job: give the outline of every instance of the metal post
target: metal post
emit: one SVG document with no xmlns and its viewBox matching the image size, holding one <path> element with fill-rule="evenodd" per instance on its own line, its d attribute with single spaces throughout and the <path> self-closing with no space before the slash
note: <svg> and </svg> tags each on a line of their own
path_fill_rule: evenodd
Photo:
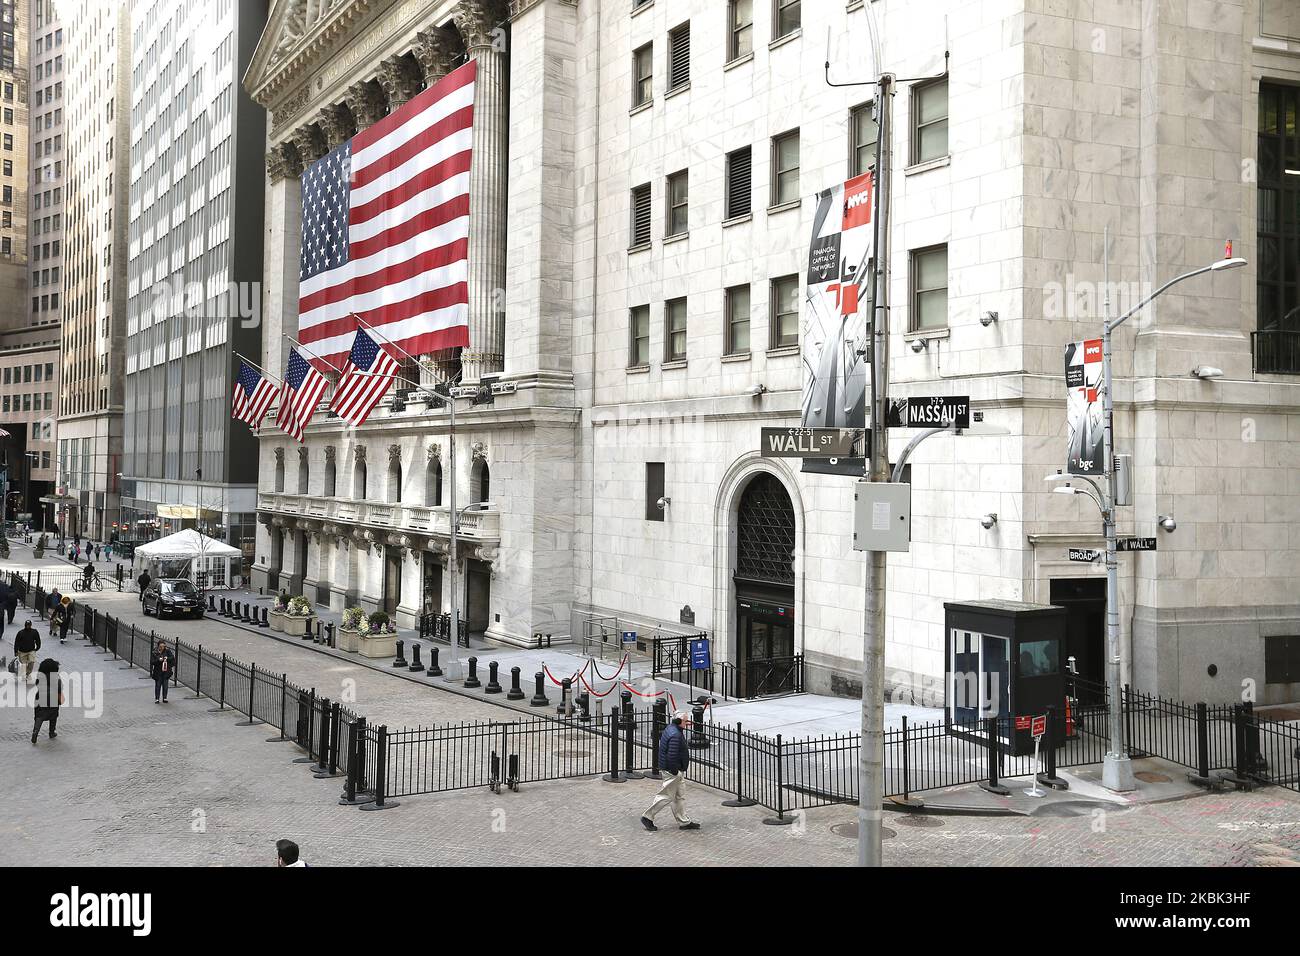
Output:
<svg viewBox="0 0 1300 956">
<path fill-rule="evenodd" d="M 387 800 L 386 796 L 387 750 L 387 725 L 381 725 L 378 730 L 376 745 L 377 749 L 376 769 L 374 787 L 375 801 L 361 805 L 362 810 L 368 811 L 389 809 L 398 806 L 396 802 Z"/>
<path fill-rule="evenodd" d="M 449 567 L 450 581 L 450 627 L 447 680 L 456 680 L 459 676 L 458 636 L 459 632 L 459 608 L 457 586 L 458 562 L 458 530 L 456 440 L 456 401 L 448 388 L 447 400 L 450 414 L 448 439 L 450 480 L 449 495 L 450 539 Z"/>
<path fill-rule="evenodd" d="M 743 725 L 738 722 L 735 728 L 735 767 L 736 795 L 734 799 L 730 799 L 722 802 L 723 807 L 747 807 L 756 805 L 757 801 L 743 796 L 743 786 L 744 766 L 743 762 L 744 744 Z M 653 748 L 657 753 L 657 747 Z"/>
<path fill-rule="evenodd" d="M 1208 709 L 1205 702 L 1198 702 L 1196 706 L 1197 750 L 1197 775 L 1191 779 L 1194 783 L 1203 785 L 1209 783 L 1209 752 L 1208 729 Z"/>
<path fill-rule="evenodd" d="M 614 783 L 623 783 L 627 781 L 619 772 L 619 736 L 620 724 L 619 707 L 613 706 L 609 718 L 610 746 L 610 772 L 602 777 L 604 781 Z"/>
<path fill-rule="evenodd" d="M 287 674 L 282 674 L 281 678 L 280 727 L 280 731 L 277 737 L 269 738 L 267 742 L 282 742 L 289 739 L 285 733 L 285 725 L 287 721 Z"/>
<path fill-rule="evenodd" d="M 630 780 L 643 779 L 644 775 L 634 769 L 635 763 L 634 743 L 635 729 L 635 713 L 631 701 L 631 691 L 624 690 L 619 694 L 623 702 L 622 711 L 624 718 L 624 726 L 627 734 L 625 742 L 624 776 Z"/>
<path fill-rule="evenodd" d="M 545 677 L 544 672 L 537 672 L 535 675 L 535 692 L 533 697 L 530 702 L 530 706 L 537 707 L 544 707 L 549 706 L 549 700 L 545 693 Z"/>
<path fill-rule="evenodd" d="M 652 709 L 651 771 L 645 776 L 657 780 L 662 779 L 659 761 L 659 740 L 667 725 L 667 702 L 662 696 L 655 700 Z"/>
<path fill-rule="evenodd" d="M 999 768 L 1000 754 L 997 742 L 998 738 L 998 717 L 986 717 L 984 723 L 986 738 L 986 757 L 988 765 L 988 783 L 980 783 L 980 788 L 992 793 L 1003 796 L 1009 795 L 1009 789 L 999 784 L 998 773 Z"/>
<path fill-rule="evenodd" d="M 525 695 L 521 688 L 520 684 L 521 668 L 514 665 L 511 669 L 511 686 L 506 694 L 507 700 L 519 700 L 524 699 Z"/>
<path fill-rule="evenodd" d="M 764 818 L 763 823 L 769 825 L 789 825 L 793 823 L 793 818 L 785 818 L 784 813 L 783 747 L 783 739 L 781 734 L 777 734 L 775 750 L 776 772 L 776 805 L 777 816 L 773 818 Z M 862 835 L 860 830 L 859 837 L 859 845 L 862 841 Z M 860 827 L 862 817 L 860 812 L 859 821 Z"/>
</svg>

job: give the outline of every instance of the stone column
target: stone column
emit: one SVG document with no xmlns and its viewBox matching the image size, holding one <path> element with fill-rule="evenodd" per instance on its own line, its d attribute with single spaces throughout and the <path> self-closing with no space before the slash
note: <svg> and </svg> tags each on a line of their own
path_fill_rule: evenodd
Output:
<svg viewBox="0 0 1300 956">
<path fill-rule="evenodd" d="M 296 336 L 301 230 L 301 190 L 300 179 L 302 165 L 296 145 L 292 142 L 282 142 L 271 147 L 266 156 L 268 178 L 265 206 L 266 231 L 262 311 L 263 326 L 261 364 L 273 374 L 279 374 L 284 366 L 285 354 L 281 332 Z"/>
<path fill-rule="evenodd" d="M 345 104 L 332 104 L 323 108 L 317 119 L 317 123 L 324 137 L 327 150 L 331 151 L 342 145 L 357 132 L 357 124 L 350 108 Z"/>
<path fill-rule="evenodd" d="M 505 82 L 505 35 L 508 12 L 505 4 L 496 0 L 465 0 L 453 10 L 454 21 L 464 39 L 469 57 L 477 62 L 473 147 L 474 159 L 470 182 L 469 279 L 469 345 L 462 352 L 464 382 L 476 382 L 484 375 L 503 370 L 505 263 L 508 139 L 508 93 Z"/>
<path fill-rule="evenodd" d="M 420 81 L 419 72 L 413 59 L 405 55 L 388 57 L 379 64 L 378 81 L 388 101 L 388 110 L 390 114 L 401 108 L 420 91 Z"/>
<path fill-rule="evenodd" d="M 458 48 L 456 38 L 448 31 L 438 28 L 418 32 L 412 52 L 422 72 L 425 87 L 429 88 L 454 68 L 463 51 Z"/>
<path fill-rule="evenodd" d="M 363 81 L 354 84 L 348 88 L 345 97 L 345 102 L 351 113 L 358 131 L 366 128 L 385 116 L 386 102 L 384 92 L 376 81 Z"/>
</svg>

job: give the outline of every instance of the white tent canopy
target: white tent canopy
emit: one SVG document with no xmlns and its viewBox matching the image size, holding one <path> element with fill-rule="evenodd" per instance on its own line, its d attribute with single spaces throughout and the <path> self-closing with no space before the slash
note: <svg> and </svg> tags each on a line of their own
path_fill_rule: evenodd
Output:
<svg viewBox="0 0 1300 956">
<path fill-rule="evenodd" d="M 234 587 L 233 574 L 239 570 L 242 554 L 239 549 L 189 528 L 137 547 L 134 552 L 135 571 L 148 570 L 152 578 L 187 578 L 202 587 Z"/>
</svg>

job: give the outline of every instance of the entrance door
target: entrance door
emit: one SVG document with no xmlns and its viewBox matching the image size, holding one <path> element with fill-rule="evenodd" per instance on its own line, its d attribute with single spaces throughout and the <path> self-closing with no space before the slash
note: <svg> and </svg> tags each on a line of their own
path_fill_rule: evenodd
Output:
<svg viewBox="0 0 1300 956">
<path fill-rule="evenodd" d="M 793 607 L 786 605 L 768 604 L 741 597 L 737 603 L 737 643 L 741 697 L 754 697 L 795 691 L 795 677 Z"/>
<path fill-rule="evenodd" d="M 1104 642 L 1105 638 L 1106 582 L 1104 578 L 1051 579 L 1050 586 L 1050 603 L 1067 608 L 1065 651 L 1067 659 L 1072 656 L 1082 684 L 1078 697 L 1087 699 L 1088 684 L 1104 684 L 1105 676 Z"/>
<path fill-rule="evenodd" d="M 486 631 L 489 625 L 490 585 L 490 568 L 480 561 L 470 560 L 466 562 L 464 606 L 467 632 L 481 634 Z"/>
<path fill-rule="evenodd" d="M 308 553 L 308 531 L 296 531 L 295 542 L 295 564 L 294 589 L 301 593 L 305 582 Z"/>
<path fill-rule="evenodd" d="M 423 557 L 422 572 L 422 598 L 421 609 L 423 613 L 437 613 L 441 611 L 442 603 L 442 569 L 441 564 L 437 556 L 426 552 Z"/>
<path fill-rule="evenodd" d="M 951 638 L 949 713 L 951 722 L 963 727 L 974 728 L 979 720 L 989 717 L 1007 718 L 1010 714 L 1009 638 L 954 629 Z"/>
<path fill-rule="evenodd" d="M 393 548 L 385 548 L 383 603 L 383 609 L 391 618 L 396 614 L 396 610 L 401 598 L 401 559 L 400 552 Z"/>
</svg>

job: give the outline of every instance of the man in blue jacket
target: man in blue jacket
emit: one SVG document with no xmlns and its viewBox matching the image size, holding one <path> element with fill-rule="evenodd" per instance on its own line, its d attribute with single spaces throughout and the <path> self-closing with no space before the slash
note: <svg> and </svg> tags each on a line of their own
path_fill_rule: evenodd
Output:
<svg viewBox="0 0 1300 956">
<path fill-rule="evenodd" d="M 649 831 L 656 831 L 655 817 L 665 806 L 671 806 L 672 813 L 682 830 L 700 830 L 700 824 L 691 820 L 686 816 L 684 800 L 685 773 L 689 763 L 689 755 L 684 730 L 690 726 L 690 721 L 686 712 L 679 710 L 674 715 L 671 723 L 662 733 L 658 744 L 660 769 L 664 776 L 663 782 L 650 807 L 641 818 L 642 825 Z"/>
</svg>

